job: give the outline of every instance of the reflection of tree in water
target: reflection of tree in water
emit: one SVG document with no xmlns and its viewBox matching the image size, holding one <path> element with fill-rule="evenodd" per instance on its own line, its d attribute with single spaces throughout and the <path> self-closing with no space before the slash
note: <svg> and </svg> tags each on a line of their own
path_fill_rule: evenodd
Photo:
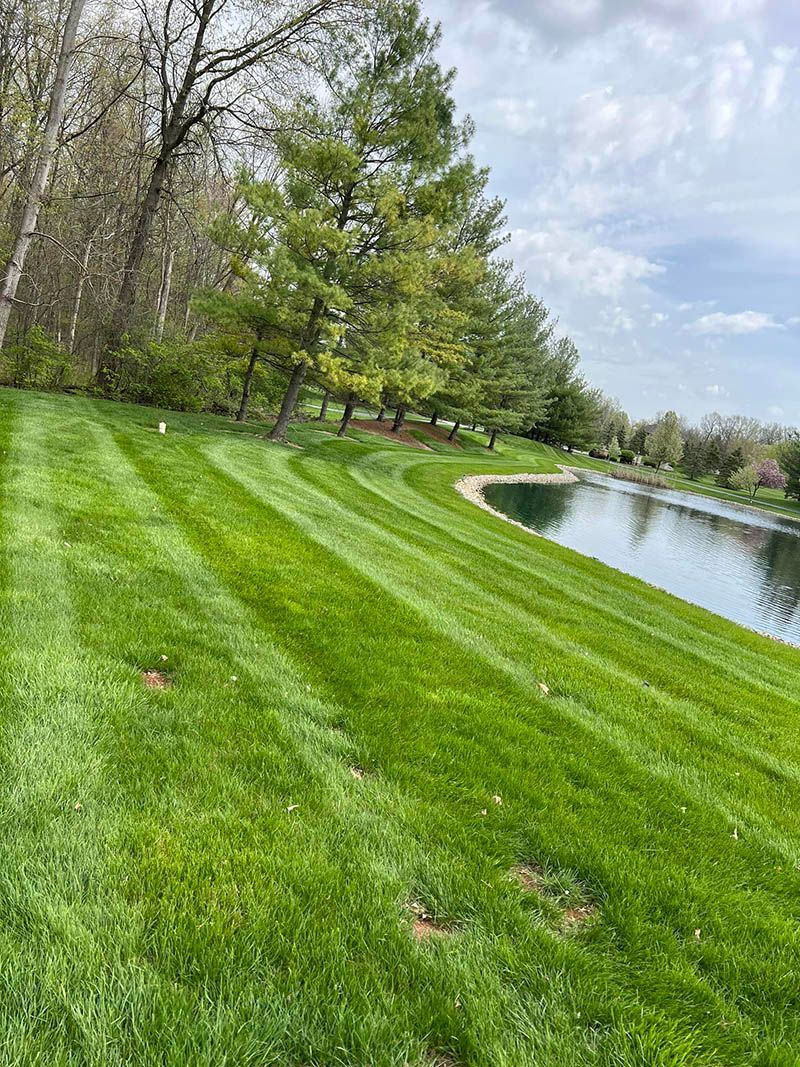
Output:
<svg viewBox="0 0 800 1067">
<path fill-rule="evenodd" d="M 559 528 L 567 518 L 572 510 L 577 498 L 576 493 L 577 486 L 565 485 L 533 485 L 529 483 L 495 483 L 488 486 L 485 491 L 485 497 L 490 506 L 502 512 L 511 518 L 543 533 Z"/>
<path fill-rule="evenodd" d="M 658 497 L 646 492 L 635 491 L 630 494 L 631 507 L 629 529 L 629 546 L 631 550 L 636 549 L 646 538 L 651 521 L 656 516 L 663 512 L 664 504 Z"/>
<path fill-rule="evenodd" d="M 779 530 L 767 530 L 767 537 L 755 556 L 763 577 L 758 593 L 758 603 L 767 619 L 771 616 L 785 622 L 793 618 L 800 604 L 800 539 L 793 534 Z"/>
</svg>

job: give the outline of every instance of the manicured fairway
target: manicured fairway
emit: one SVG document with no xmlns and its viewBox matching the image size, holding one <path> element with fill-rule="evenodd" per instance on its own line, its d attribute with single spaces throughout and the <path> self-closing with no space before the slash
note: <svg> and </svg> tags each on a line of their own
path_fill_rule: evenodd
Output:
<svg viewBox="0 0 800 1067">
<path fill-rule="evenodd" d="M 212 417 L 167 415 L 168 436 L 155 433 L 159 412 L 98 402 L 1 391 L 2 577 L 0 844 L 0 1064 L 351 1067 L 584 1067 L 796 1067 L 800 1056 L 800 652 L 771 642 L 482 513 L 451 490 L 465 472 L 551 470 L 556 453 L 520 442 L 493 459 L 469 441 L 465 451 L 407 449 L 356 433 L 342 442 L 309 424 L 292 429 L 297 448 L 275 446 Z M 146 670 L 163 671 L 171 688 L 145 688 Z M 508 872 L 527 868 L 526 887 Z"/>
</svg>

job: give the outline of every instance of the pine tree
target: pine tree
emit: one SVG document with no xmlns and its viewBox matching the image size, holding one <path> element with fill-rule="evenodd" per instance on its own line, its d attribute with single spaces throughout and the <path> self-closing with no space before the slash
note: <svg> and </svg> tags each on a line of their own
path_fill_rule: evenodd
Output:
<svg viewBox="0 0 800 1067">
<path fill-rule="evenodd" d="M 786 497 L 800 500 L 800 437 L 796 434 L 781 446 L 779 453 L 779 459 L 780 465 L 786 476 L 787 480 L 785 491 Z"/>
<path fill-rule="evenodd" d="M 719 472 L 716 478 L 716 484 L 727 489 L 731 487 L 731 479 L 735 472 L 741 469 L 745 464 L 744 452 L 738 447 L 722 459 L 719 469 Z"/>
<path fill-rule="evenodd" d="M 647 431 L 646 426 L 642 423 L 637 423 L 630 436 L 629 447 L 638 455 L 645 455 L 647 436 Z"/>
<path fill-rule="evenodd" d="M 694 480 L 703 476 L 708 470 L 707 450 L 701 441 L 693 440 L 687 444 L 684 450 L 683 461 L 683 469 L 689 479 Z"/>
<path fill-rule="evenodd" d="M 309 369 L 335 393 L 357 394 L 377 403 L 383 391 L 398 393 L 401 407 L 413 397 L 429 395 L 442 380 L 437 365 L 459 359 L 452 321 L 436 303 L 443 262 L 435 253 L 438 226 L 444 222 L 465 179 L 463 166 L 452 163 L 470 130 L 455 124 L 449 76 L 442 73 L 434 57 L 440 34 L 421 19 L 417 3 L 378 2 L 365 38 L 354 37 L 349 53 L 329 76 L 331 92 L 327 101 L 307 100 L 276 141 L 281 180 L 248 188 L 248 201 L 260 210 L 266 240 L 258 265 L 280 292 L 284 333 L 291 341 L 288 387 L 271 437 L 281 441 Z M 385 375 L 377 374 L 378 363 L 385 364 Z"/>
<path fill-rule="evenodd" d="M 721 455 L 718 443 L 713 437 L 708 442 L 705 448 L 705 459 L 706 471 L 716 476 L 721 464 Z"/>
<path fill-rule="evenodd" d="M 477 404 L 471 415 L 489 434 L 489 449 L 493 450 L 499 433 L 519 433 L 544 414 L 549 345 L 553 327 L 546 306 L 525 291 L 524 278 L 513 275 L 511 263 L 501 261 L 492 264 L 483 287 L 484 315 L 476 319 L 470 368 L 477 391 Z"/>
</svg>

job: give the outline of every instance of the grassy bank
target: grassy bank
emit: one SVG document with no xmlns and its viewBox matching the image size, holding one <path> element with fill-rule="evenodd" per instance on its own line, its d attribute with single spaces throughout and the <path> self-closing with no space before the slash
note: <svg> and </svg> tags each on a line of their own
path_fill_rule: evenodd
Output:
<svg viewBox="0 0 800 1067">
<path fill-rule="evenodd" d="M 403 448 L 359 432 L 339 441 L 310 423 L 291 430 L 296 448 L 276 446 L 212 417 L 168 415 L 169 435 L 155 433 L 158 413 L 104 403 L 1 391 L 2 577 L 0 851 L 0 1063 L 30 1065 L 193 1065 L 603 1067 L 788 1067 L 799 1062 L 800 655 L 485 514 L 451 491 L 463 473 L 552 470 L 558 453 L 517 441 L 492 458 L 467 434 L 464 451 Z M 146 688 L 143 671 L 161 671 L 166 688 Z"/>
</svg>

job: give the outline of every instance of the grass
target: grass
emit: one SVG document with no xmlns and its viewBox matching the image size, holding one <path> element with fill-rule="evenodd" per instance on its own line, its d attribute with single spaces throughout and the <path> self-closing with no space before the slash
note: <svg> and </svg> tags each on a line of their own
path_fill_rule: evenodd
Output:
<svg viewBox="0 0 800 1067">
<path fill-rule="evenodd" d="M 276 446 L 212 417 L 167 414 L 168 436 L 154 432 L 161 413 L 140 408 L 0 390 L 2 580 L 0 842 L 0 1063 L 19 1065 L 288 1065 L 298 1067 L 423 1067 L 434 1063 L 494 1067 L 791 1067 L 800 1047 L 798 841 L 800 814 L 800 654 L 482 513 L 451 490 L 464 473 L 551 470 L 560 452 L 506 440 L 492 458 L 467 431 L 464 452 L 404 448 L 360 432 L 338 441 L 310 423 L 292 428 L 296 449 Z M 146 670 L 164 671 L 172 687 L 149 690 L 141 678 Z M 430 937 L 414 938 L 414 922 L 430 923 Z"/>
</svg>

